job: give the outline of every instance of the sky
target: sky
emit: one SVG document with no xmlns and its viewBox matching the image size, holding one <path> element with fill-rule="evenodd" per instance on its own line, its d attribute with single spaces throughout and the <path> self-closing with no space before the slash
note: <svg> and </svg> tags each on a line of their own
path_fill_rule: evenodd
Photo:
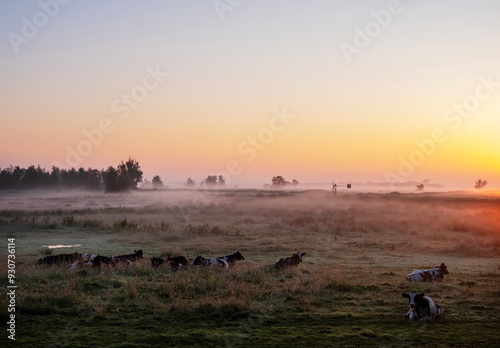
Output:
<svg viewBox="0 0 500 348">
<path fill-rule="evenodd" d="M 210 174 L 224 175 L 230 184 L 269 183 L 276 174 L 303 182 L 360 181 L 421 181 L 425 179 L 449 186 L 472 187 L 477 178 L 488 180 L 490 188 L 500 187 L 500 48 L 498 44 L 500 1 L 426 0 L 377 1 L 289 0 L 118 1 L 47 0 L 33 1 L 2 0 L 0 4 L 0 166 L 39 164 L 43 166 L 106 168 L 130 157 L 138 160 L 147 179 L 159 174 L 164 182 L 180 182 L 192 177 L 199 181 Z"/>
</svg>

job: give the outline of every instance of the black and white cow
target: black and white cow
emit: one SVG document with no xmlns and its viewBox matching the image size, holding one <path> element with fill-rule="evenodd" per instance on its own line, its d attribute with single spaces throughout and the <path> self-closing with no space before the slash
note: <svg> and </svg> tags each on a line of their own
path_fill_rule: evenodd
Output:
<svg viewBox="0 0 500 348">
<path fill-rule="evenodd" d="M 305 253 L 297 252 L 297 253 L 291 256 L 292 257 L 281 258 L 276 261 L 275 266 L 276 268 L 281 269 L 296 266 L 298 266 L 301 261 L 302 263 L 302 257 L 307 254 Z"/>
<path fill-rule="evenodd" d="M 427 270 L 418 270 L 416 269 L 406 276 L 407 281 L 441 281 L 444 279 L 444 275 L 449 273 L 444 263 L 443 262 L 440 266 L 436 266 L 435 268 Z"/>
<path fill-rule="evenodd" d="M 228 262 L 220 258 L 216 257 L 209 258 L 205 258 L 199 255 L 193 260 L 192 264 L 193 266 L 197 265 L 210 266 L 217 266 L 228 270 L 229 266 Z"/>
<path fill-rule="evenodd" d="M 238 251 L 230 255 L 227 255 L 219 258 L 225 261 L 230 265 L 228 266 L 232 266 L 239 260 L 245 260 L 245 259 L 241 253 Z"/>
<path fill-rule="evenodd" d="M 429 320 L 433 320 L 441 316 L 441 309 L 439 305 L 431 298 L 426 296 L 422 293 L 418 294 L 412 291 L 408 294 L 404 293 L 401 295 L 409 300 L 409 309 L 408 313 L 404 314 L 403 317 L 407 317 L 411 320 L 419 320 L 424 321 Z"/>
</svg>

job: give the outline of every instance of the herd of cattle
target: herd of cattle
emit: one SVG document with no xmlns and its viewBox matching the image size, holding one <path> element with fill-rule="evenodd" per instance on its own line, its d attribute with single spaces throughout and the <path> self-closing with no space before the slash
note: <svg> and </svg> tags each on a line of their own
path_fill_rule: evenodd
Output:
<svg viewBox="0 0 500 348">
<path fill-rule="evenodd" d="M 72 254 L 63 254 L 46 256 L 38 260 L 38 264 L 52 265 L 66 263 L 68 269 L 74 269 L 82 267 L 99 268 L 104 265 L 111 267 L 118 265 L 125 265 L 132 266 L 134 262 L 139 261 L 143 259 L 143 250 L 134 250 L 133 254 L 110 256 L 93 255 L 81 252 L 76 252 Z M 436 319 L 441 316 L 441 307 L 431 298 L 426 296 L 422 293 L 418 293 L 412 291 L 409 294 L 403 293 L 402 296 L 408 299 L 410 310 L 402 316 L 413 320 L 419 320 L 423 321 Z M 215 266 L 226 269 L 234 265 L 236 261 L 245 260 L 239 250 L 233 254 L 220 257 L 205 258 L 200 255 L 196 256 L 190 265 L 197 266 Z M 443 281 L 444 275 L 449 273 L 444 263 L 441 263 L 441 265 L 431 269 L 425 270 L 414 270 L 405 277 L 409 281 Z M 183 256 L 171 257 L 169 256 L 165 259 L 158 257 L 151 258 L 151 266 L 155 268 L 159 267 L 165 264 L 170 266 L 172 270 L 177 270 L 187 268 L 189 264 L 188 260 Z M 278 259 L 275 263 L 276 269 L 281 269 L 298 266 L 306 252 L 297 252 L 291 256 Z"/>
</svg>

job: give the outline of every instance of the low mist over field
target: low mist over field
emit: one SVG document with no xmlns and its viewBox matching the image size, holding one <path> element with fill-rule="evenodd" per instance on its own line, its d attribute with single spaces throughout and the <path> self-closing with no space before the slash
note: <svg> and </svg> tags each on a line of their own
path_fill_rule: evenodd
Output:
<svg viewBox="0 0 500 348">
<path fill-rule="evenodd" d="M 17 304 L 19 341 L 27 345 L 108 344 L 119 341 L 128 344 L 153 345 L 164 340 L 173 345 L 244 346 L 259 344 L 367 345 L 372 344 L 404 346 L 433 344 L 444 345 L 490 346 L 499 339 L 500 247 L 500 197 L 493 195 L 449 194 L 414 194 L 334 193 L 326 191 L 227 190 L 150 190 L 118 194 L 74 193 L 7 193 L 0 209 L 0 231 L 3 236 L 15 236 L 17 245 L 17 271 L 21 288 Z M 66 270 L 66 265 L 48 267 L 36 264 L 40 257 L 78 251 L 103 255 L 127 254 L 139 249 L 144 251 L 144 259 L 131 266 L 97 269 Z M 190 262 L 199 254 L 206 257 L 227 255 L 239 251 L 246 257 L 228 270 L 195 266 L 175 272 L 168 267 L 152 268 L 149 258 L 184 255 Z M 408 303 L 400 294 L 412 290 L 423 292 L 434 299 L 443 308 L 443 317 L 431 323 L 410 324 L 400 316 L 408 311 Z M 442 282 L 420 283 L 407 281 L 404 277 L 414 269 L 429 269 L 444 262 L 450 272 Z M 307 253 L 297 268 L 276 270 L 273 265 L 278 258 L 289 256 L 298 251 Z M 126 337 L 116 327 L 117 323 L 128 333 Z M 2 321 L 8 317 L 2 310 Z M 35 323 L 34 328 L 23 323 Z"/>
</svg>

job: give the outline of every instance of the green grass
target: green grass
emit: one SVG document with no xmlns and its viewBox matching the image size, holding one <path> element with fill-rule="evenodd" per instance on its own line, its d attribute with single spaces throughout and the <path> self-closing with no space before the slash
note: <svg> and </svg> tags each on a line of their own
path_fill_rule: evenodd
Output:
<svg viewBox="0 0 500 348">
<path fill-rule="evenodd" d="M 477 197 L 473 200 L 443 196 L 372 195 L 336 196 L 315 192 L 294 193 L 274 196 L 266 192 L 238 191 L 225 195 L 215 191 L 209 204 L 183 203 L 150 206 L 140 192 L 134 199 L 144 199 L 144 207 L 112 207 L 78 211 L 50 210 L 2 212 L 1 236 L 15 235 L 18 289 L 16 346 L 39 347 L 82 347 L 95 346 L 126 347 L 171 346 L 219 347 L 290 346 L 370 346 L 409 347 L 434 346 L 495 347 L 500 340 L 500 288 L 499 235 L 490 231 L 500 226 L 497 199 Z M 82 243 L 82 247 L 54 249 L 52 254 L 86 251 L 109 255 L 127 253 L 143 248 L 145 257 L 142 263 L 113 269 L 68 271 L 64 266 L 56 267 L 36 266 L 36 260 L 43 256 L 42 245 Z M 184 254 L 191 261 L 195 255 L 218 256 L 240 249 L 246 259 L 229 270 L 195 268 L 174 272 L 167 268 L 152 269 L 148 257 Z M 401 317 L 407 310 L 408 304 L 401 294 L 410 290 L 422 292 L 434 298 L 443 308 L 443 317 L 431 323 L 411 323 Z M 450 272 L 442 283 L 408 283 L 403 276 L 415 268 L 432 267 L 445 261 Z M 277 270 L 272 266 L 277 258 L 290 255 L 297 251 L 306 251 L 304 262 L 296 269 Z M 0 321 L 7 320 L 7 298 L 1 297 Z M 0 284 L 7 284 L 6 265 L 1 263 Z M 467 224 L 455 223 L 467 215 Z M 89 197 L 94 200 L 106 200 L 107 196 Z M 48 224 L 55 223 L 55 228 L 42 227 Z"/>
</svg>

